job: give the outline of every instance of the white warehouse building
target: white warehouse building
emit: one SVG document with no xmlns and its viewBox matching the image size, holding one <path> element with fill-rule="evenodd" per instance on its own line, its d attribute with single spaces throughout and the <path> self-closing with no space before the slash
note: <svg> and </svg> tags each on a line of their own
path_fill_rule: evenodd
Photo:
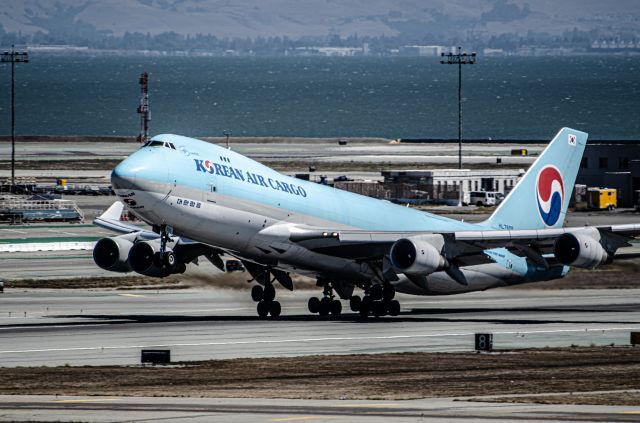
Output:
<svg viewBox="0 0 640 423">
<path fill-rule="evenodd" d="M 395 185 L 414 186 L 415 190 L 423 193 L 431 199 L 453 199 L 459 197 L 460 186 L 464 194 L 476 191 L 496 191 L 504 194 L 508 193 L 524 174 L 525 169 L 442 169 L 440 170 L 391 170 L 382 172 L 385 186 Z"/>
</svg>

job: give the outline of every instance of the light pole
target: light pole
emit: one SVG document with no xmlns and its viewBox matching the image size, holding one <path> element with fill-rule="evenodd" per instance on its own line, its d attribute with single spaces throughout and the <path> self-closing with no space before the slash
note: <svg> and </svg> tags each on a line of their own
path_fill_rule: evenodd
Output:
<svg viewBox="0 0 640 423">
<path fill-rule="evenodd" d="M 11 51 L 4 51 L 0 59 L 0 63 L 11 63 L 11 141 L 12 145 L 11 160 L 11 193 L 15 192 L 15 63 L 29 63 L 28 55 L 27 51 L 21 52 L 14 51 L 16 46 L 12 45 Z"/>
<path fill-rule="evenodd" d="M 232 133 L 232 131 L 227 129 L 223 131 L 223 135 L 226 137 L 226 148 L 229 149 L 230 149 L 229 144 L 229 138 Z"/>
<path fill-rule="evenodd" d="M 463 53 L 461 47 L 457 47 L 457 53 L 441 53 L 441 64 L 458 64 L 458 142 L 459 146 L 458 157 L 458 168 L 462 170 L 462 156 L 461 152 L 462 142 L 462 120 L 461 116 L 462 112 L 462 108 L 461 104 L 462 100 L 461 92 L 462 88 L 462 65 L 469 64 L 476 64 L 476 52 L 469 53 Z"/>
</svg>

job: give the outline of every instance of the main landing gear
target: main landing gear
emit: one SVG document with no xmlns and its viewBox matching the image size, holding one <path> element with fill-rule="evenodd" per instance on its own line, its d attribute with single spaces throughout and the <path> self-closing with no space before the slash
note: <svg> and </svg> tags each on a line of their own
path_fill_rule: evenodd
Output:
<svg viewBox="0 0 640 423">
<path fill-rule="evenodd" d="M 369 287 L 365 287 L 365 293 L 364 297 L 354 296 L 350 297 L 350 307 L 352 311 L 359 312 L 360 316 L 366 318 L 371 314 L 376 317 L 381 317 L 386 315 L 395 316 L 399 315 L 400 311 L 400 303 L 394 299 L 395 295 L 395 289 L 389 284 L 382 285 L 376 284 Z"/>
<path fill-rule="evenodd" d="M 370 314 L 376 317 L 381 317 L 386 315 L 395 316 L 399 315 L 400 311 L 400 303 L 394 299 L 395 295 L 395 288 L 391 285 L 387 283 L 383 284 L 367 285 L 364 287 L 365 295 L 362 297 L 355 295 L 351 296 L 349 303 L 351 311 L 357 312 L 363 317 L 367 318 Z M 324 285 L 323 295 L 322 299 L 315 297 L 310 298 L 308 302 L 308 308 L 311 313 L 326 316 L 330 314 L 334 316 L 339 316 L 342 312 L 342 305 L 339 299 L 336 298 L 333 287 L 330 282 L 319 281 L 318 285 Z"/>
<path fill-rule="evenodd" d="M 262 286 L 258 285 L 252 286 L 251 295 L 253 301 L 257 302 L 257 312 L 260 317 L 264 318 L 270 315 L 273 317 L 278 317 L 281 313 L 281 306 L 279 302 L 275 300 L 276 291 L 271 281 Z"/>
<path fill-rule="evenodd" d="M 334 316 L 339 316 L 342 312 L 342 303 L 335 297 L 332 286 L 329 282 L 324 283 L 323 298 L 313 297 L 308 300 L 308 307 L 309 311 L 314 314 L 316 313 L 322 316 L 326 316 L 330 314 Z"/>
</svg>

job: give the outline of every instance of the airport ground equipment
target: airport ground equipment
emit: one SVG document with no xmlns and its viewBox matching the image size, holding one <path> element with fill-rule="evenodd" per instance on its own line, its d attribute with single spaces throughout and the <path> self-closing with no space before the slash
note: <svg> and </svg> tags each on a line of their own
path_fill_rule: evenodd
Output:
<svg viewBox="0 0 640 423">
<path fill-rule="evenodd" d="M 588 208 L 594 210 L 614 210 L 617 206 L 617 190 L 609 188 L 589 188 L 587 194 Z"/>
<path fill-rule="evenodd" d="M 51 222 L 55 221 L 76 222 L 83 221 L 84 217 L 83 213 L 74 201 L 55 199 L 51 200 L 34 197 L 28 199 L 18 196 L 6 196 L 0 198 L 0 221 L 16 223 L 44 221 Z"/>
</svg>

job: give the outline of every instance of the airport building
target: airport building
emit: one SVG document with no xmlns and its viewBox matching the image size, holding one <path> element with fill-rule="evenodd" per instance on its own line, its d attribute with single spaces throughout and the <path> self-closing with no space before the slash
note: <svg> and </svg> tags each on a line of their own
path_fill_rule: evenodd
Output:
<svg viewBox="0 0 640 423">
<path fill-rule="evenodd" d="M 589 141 L 585 150 L 582 160 L 576 183 L 592 187 L 615 188 L 617 191 L 619 207 L 633 207 L 637 202 L 640 189 L 640 141 Z"/>
<path fill-rule="evenodd" d="M 494 191 L 506 194 L 512 189 L 524 173 L 525 169 L 443 169 L 439 170 L 391 170 L 381 172 L 384 179 L 384 186 L 392 191 L 391 198 L 398 199 L 419 199 L 448 202 L 457 202 L 460 198 L 460 189 L 462 189 L 463 199 L 471 192 L 478 191 Z"/>
</svg>

